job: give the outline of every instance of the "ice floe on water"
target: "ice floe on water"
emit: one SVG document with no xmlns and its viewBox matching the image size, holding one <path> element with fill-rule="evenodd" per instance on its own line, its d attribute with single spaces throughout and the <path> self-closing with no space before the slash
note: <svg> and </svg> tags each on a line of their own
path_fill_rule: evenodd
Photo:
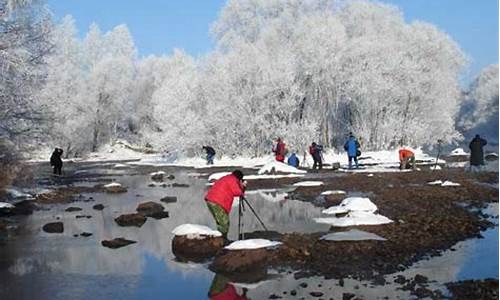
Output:
<svg viewBox="0 0 500 300">
<path fill-rule="evenodd" d="M 449 186 L 461 186 L 459 185 L 461 184 L 450 181 L 444 181 L 444 182 L 441 180 L 437 180 L 435 181 L 429 182 L 426 184 L 433 185 L 439 185 L 444 187 Z"/>
<path fill-rule="evenodd" d="M 319 181 L 303 181 L 295 183 L 292 185 L 297 186 L 309 187 L 318 186 L 322 186 L 323 184 L 323 182 Z"/>
<path fill-rule="evenodd" d="M 283 243 L 280 242 L 267 240 L 268 239 L 246 239 L 248 240 L 244 240 L 236 241 L 232 243 L 225 247 L 223 248 L 230 250 L 237 250 L 254 249 L 265 248 L 274 247 L 279 245 Z"/>
<path fill-rule="evenodd" d="M 373 212 L 357 211 L 350 211 L 346 216 L 342 217 L 317 218 L 313 219 L 318 223 L 327 224 L 338 227 L 343 227 L 363 225 L 378 225 L 392 223 L 392 220 L 382 215 L 371 213 Z"/>
<path fill-rule="evenodd" d="M 330 191 L 325 191 L 320 194 L 324 196 L 331 195 L 337 195 L 346 194 L 346 192 L 342 190 L 328 190 Z"/>
<path fill-rule="evenodd" d="M 175 236 L 187 236 L 188 239 L 193 239 L 207 237 L 205 236 L 214 237 L 218 237 L 222 236 L 221 232 L 214 230 L 207 226 L 195 224 L 182 224 L 173 229 L 172 232 Z"/>
<path fill-rule="evenodd" d="M 374 212 L 377 210 L 377 206 L 372 202 L 371 202 L 369 198 L 357 197 L 350 197 L 343 200 L 340 205 L 330 207 L 322 211 L 323 214 L 340 214 L 347 213 L 351 211 L 357 211 Z"/>
<path fill-rule="evenodd" d="M 308 171 L 298 169 L 292 166 L 276 161 L 273 161 L 266 164 L 257 171 L 259 175 L 263 174 L 282 173 L 306 174 L 307 172 Z"/>
<path fill-rule="evenodd" d="M 386 239 L 378 235 L 372 233 L 359 230 L 355 229 L 351 229 L 351 230 L 339 232 L 330 233 L 325 235 L 320 238 L 321 240 L 334 241 L 354 241 L 369 240 L 373 240 L 386 241 Z"/>
</svg>

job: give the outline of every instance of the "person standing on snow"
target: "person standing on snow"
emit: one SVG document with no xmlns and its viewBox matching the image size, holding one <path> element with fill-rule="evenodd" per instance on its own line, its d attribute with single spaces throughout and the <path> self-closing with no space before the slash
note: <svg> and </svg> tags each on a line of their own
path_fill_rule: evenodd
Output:
<svg viewBox="0 0 500 300">
<path fill-rule="evenodd" d="M 313 169 L 316 169 L 318 166 L 320 171 L 322 168 L 322 157 L 321 153 L 323 149 L 323 146 L 321 145 L 317 145 L 314 141 L 309 148 L 309 152 L 313 158 L 314 163 L 313 164 Z"/>
<path fill-rule="evenodd" d="M 295 153 L 296 152 L 292 152 L 292 153 L 288 159 L 287 161 L 288 165 L 292 166 L 296 168 L 298 168 L 300 162 L 298 158 Z"/>
<path fill-rule="evenodd" d="M 63 163 L 62 158 L 63 150 L 59 148 L 55 148 L 55 149 L 50 158 L 50 164 L 53 168 L 53 174 L 58 175 L 62 175 L 62 169 Z"/>
<path fill-rule="evenodd" d="M 481 138 L 480 135 L 476 135 L 472 141 L 470 142 L 469 147 L 471 151 L 470 158 L 470 164 L 471 168 L 474 167 L 479 167 L 485 164 L 484 162 L 484 158 L 483 147 L 488 144 L 486 140 Z"/>
<path fill-rule="evenodd" d="M 415 156 L 414 152 L 408 149 L 404 148 L 403 148 L 399 150 L 400 171 L 401 170 L 407 169 L 411 167 L 414 171 L 416 167 L 415 162 Z"/>
<path fill-rule="evenodd" d="M 230 174 L 223 177 L 216 181 L 206 194 L 205 199 L 209 210 L 213 216 L 217 225 L 217 228 L 221 233 L 226 240 L 229 229 L 229 214 L 231 210 L 234 199 L 234 197 L 243 197 L 246 184 L 243 179 L 243 173 L 239 170 L 235 170 Z"/>
<path fill-rule="evenodd" d="M 359 147 L 360 149 L 360 144 L 354 136 L 352 132 L 350 132 L 348 140 L 344 143 L 344 148 L 347 153 L 348 157 L 349 169 L 352 169 L 352 161 L 354 160 L 357 169 L 359 167 L 357 158 L 360 154 Z"/>
<path fill-rule="evenodd" d="M 210 146 L 203 146 L 202 149 L 205 150 L 206 154 L 207 165 L 212 165 L 214 164 L 213 159 L 214 158 L 216 153 L 214 149 Z"/>
<path fill-rule="evenodd" d="M 272 149 L 272 152 L 275 153 L 275 160 L 283 163 L 285 158 L 286 152 L 286 147 L 284 142 L 278 137 L 275 144 Z"/>
</svg>

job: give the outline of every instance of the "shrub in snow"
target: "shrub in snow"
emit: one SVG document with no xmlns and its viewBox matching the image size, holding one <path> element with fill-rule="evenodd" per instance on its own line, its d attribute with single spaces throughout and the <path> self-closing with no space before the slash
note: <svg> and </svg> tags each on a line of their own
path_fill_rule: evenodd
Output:
<svg viewBox="0 0 500 300">
<path fill-rule="evenodd" d="M 176 236 L 186 236 L 190 239 L 201 239 L 205 237 L 219 237 L 223 235 L 218 231 L 203 225 L 191 224 L 184 224 L 178 226 L 172 230 L 172 233 Z"/>
<path fill-rule="evenodd" d="M 322 211 L 322 213 L 327 214 L 339 214 L 346 213 L 352 211 L 359 211 L 374 212 L 377 210 L 377 206 L 372 202 L 371 202 L 369 198 L 355 197 L 350 197 L 343 200 L 340 205 L 331 207 Z"/>
<path fill-rule="evenodd" d="M 373 240 L 386 241 L 386 239 L 375 234 L 359 230 L 354 229 L 350 229 L 352 230 L 341 232 L 336 232 L 325 235 L 320 238 L 321 240 L 334 241 L 352 241 L 369 240 Z"/>
<path fill-rule="evenodd" d="M 292 166 L 276 161 L 273 161 L 268 163 L 262 167 L 258 170 L 258 174 L 265 174 L 284 173 L 288 173 L 303 174 L 308 173 L 304 170 L 300 170 Z"/>
<path fill-rule="evenodd" d="M 254 249 L 265 248 L 274 247 L 279 245 L 283 243 L 280 242 L 267 240 L 265 239 L 247 239 L 249 240 L 244 240 L 236 241 L 232 243 L 225 247 L 223 248 L 230 250 L 243 250 Z"/>
</svg>

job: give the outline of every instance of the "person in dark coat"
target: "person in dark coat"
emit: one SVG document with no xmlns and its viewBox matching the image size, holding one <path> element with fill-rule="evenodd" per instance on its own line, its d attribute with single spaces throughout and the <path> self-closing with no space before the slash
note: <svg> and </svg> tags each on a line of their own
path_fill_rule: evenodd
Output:
<svg viewBox="0 0 500 300">
<path fill-rule="evenodd" d="M 214 149 L 210 146 L 203 146 L 202 149 L 206 151 L 206 155 L 207 165 L 212 165 L 214 164 L 213 159 L 214 158 L 216 153 Z"/>
<path fill-rule="evenodd" d="M 55 149 L 51 156 L 50 160 L 50 164 L 53 168 L 53 174 L 58 175 L 62 175 L 62 169 L 63 163 L 62 158 L 63 150 L 59 148 L 55 148 Z"/>
<path fill-rule="evenodd" d="M 348 139 L 344 144 L 344 148 L 347 153 L 348 157 L 349 169 L 352 169 L 352 161 L 354 161 L 356 166 L 357 169 L 358 167 L 358 160 L 357 158 L 360 154 L 359 150 L 360 146 L 359 142 L 357 140 L 354 136 L 352 132 L 351 132 Z"/>
<path fill-rule="evenodd" d="M 314 163 L 313 165 L 313 169 L 315 169 L 318 167 L 320 171 L 322 168 L 322 157 L 321 153 L 323 149 L 323 146 L 319 145 L 317 145 L 314 141 L 309 148 L 309 152 L 313 158 Z"/>
<path fill-rule="evenodd" d="M 487 144 L 486 140 L 481 138 L 480 135 L 476 135 L 474 139 L 470 142 L 469 147 L 471 152 L 470 157 L 470 165 L 473 166 L 480 166 L 484 165 L 484 158 L 483 147 Z"/>
</svg>

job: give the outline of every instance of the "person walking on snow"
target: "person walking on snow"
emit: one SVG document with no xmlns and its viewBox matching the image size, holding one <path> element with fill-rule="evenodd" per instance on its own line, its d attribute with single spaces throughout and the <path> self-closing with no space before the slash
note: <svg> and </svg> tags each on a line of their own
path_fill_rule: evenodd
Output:
<svg viewBox="0 0 500 300">
<path fill-rule="evenodd" d="M 356 168 L 359 168 L 357 156 L 358 157 L 360 153 L 359 151 L 360 145 L 356 138 L 354 136 L 352 132 L 351 132 L 347 141 L 345 142 L 344 147 L 345 151 L 347 152 L 348 158 L 349 169 L 352 169 L 352 161 L 356 162 L 355 163 Z"/>
<path fill-rule="evenodd" d="M 214 158 L 216 153 L 214 149 L 210 146 L 203 146 L 202 149 L 205 150 L 206 154 L 207 165 L 213 165 L 214 163 L 213 158 Z"/>
<path fill-rule="evenodd" d="M 299 166 L 300 162 L 298 158 L 295 153 L 296 152 L 292 152 L 292 153 L 288 159 L 287 161 L 288 165 L 292 166 L 296 168 Z"/>
<path fill-rule="evenodd" d="M 314 163 L 313 164 L 313 169 L 316 169 L 318 166 L 320 171 L 322 168 L 322 155 L 321 153 L 323 149 L 323 146 L 321 145 L 317 145 L 314 141 L 309 148 L 309 152 L 313 158 Z"/>
<path fill-rule="evenodd" d="M 216 181 L 206 194 L 205 199 L 209 210 L 213 216 L 217 225 L 217 228 L 221 233 L 226 240 L 229 229 L 229 214 L 231 210 L 234 199 L 234 197 L 243 197 L 246 184 L 243 179 L 243 173 L 239 170 L 235 170 L 230 174 L 223 177 Z"/>
<path fill-rule="evenodd" d="M 285 158 L 286 152 L 286 148 L 285 143 L 280 139 L 282 138 L 277 138 L 276 143 L 273 147 L 272 150 L 273 153 L 275 153 L 275 160 L 283 163 Z"/>
<path fill-rule="evenodd" d="M 58 175 L 62 175 L 62 169 L 63 163 L 62 158 L 63 150 L 59 148 L 55 148 L 55 149 L 50 158 L 50 164 L 53 168 L 53 174 Z"/>
<path fill-rule="evenodd" d="M 471 151 L 470 158 L 470 164 L 471 168 L 474 167 L 480 167 L 485 164 L 484 162 L 484 158 L 483 147 L 488 144 L 486 140 L 481 138 L 480 135 L 476 135 L 472 141 L 470 142 L 469 147 Z"/>
<path fill-rule="evenodd" d="M 404 148 L 403 148 L 399 150 L 400 171 L 401 170 L 412 168 L 414 171 L 416 167 L 415 162 L 415 156 L 414 152 L 408 149 Z"/>
</svg>

